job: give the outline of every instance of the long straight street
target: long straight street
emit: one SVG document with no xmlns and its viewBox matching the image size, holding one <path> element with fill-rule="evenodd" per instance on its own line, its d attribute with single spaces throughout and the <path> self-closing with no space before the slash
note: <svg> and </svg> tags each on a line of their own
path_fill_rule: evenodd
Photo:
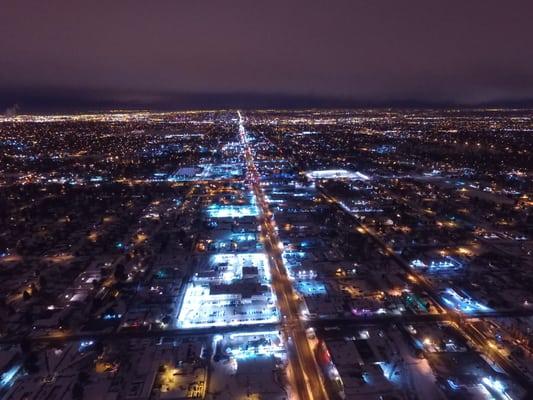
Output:
<svg viewBox="0 0 533 400">
<path fill-rule="evenodd" d="M 272 277 L 272 283 L 282 317 L 282 329 L 284 333 L 289 356 L 290 370 L 290 377 L 300 399 L 324 399 L 328 398 L 319 369 L 305 332 L 305 327 L 299 315 L 298 298 L 294 291 L 283 263 L 282 254 L 283 246 L 277 235 L 272 215 L 260 184 L 260 176 L 256 168 L 253 156 L 246 133 L 243 117 L 239 110 L 239 136 L 243 147 L 247 170 L 247 176 L 252 188 L 255 198 L 260 210 L 260 217 L 261 229 L 265 239 L 265 245 L 270 261 Z"/>
</svg>

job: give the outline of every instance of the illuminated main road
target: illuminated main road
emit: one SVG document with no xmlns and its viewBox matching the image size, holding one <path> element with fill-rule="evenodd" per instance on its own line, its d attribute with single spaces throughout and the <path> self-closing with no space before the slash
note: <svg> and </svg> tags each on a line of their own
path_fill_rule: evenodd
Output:
<svg viewBox="0 0 533 400">
<path fill-rule="evenodd" d="M 298 397 L 303 400 L 322 399 L 328 398 L 313 352 L 308 342 L 304 323 L 299 318 L 299 302 L 298 297 L 294 291 L 282 259 L 282 244 L 279 240 L 268 204 L 260 184 L 259 174 L 256 169 L 252 152 L 247 139 L 242 115 L 238 111 L 239 121 L 239 137 L 242 144 L 247 168 L 247 177 L 250 182 L 255 198 L 260 210 L 260 220 L 262 233 L 265 238 L 265 247 L 269 257 L 269 261 L 271 265 L 272 285 L 277 298 L 277 302 L 282 316 L 282 329 L 284 333 L 289 359 L 289 379 Z"/>
</svg>

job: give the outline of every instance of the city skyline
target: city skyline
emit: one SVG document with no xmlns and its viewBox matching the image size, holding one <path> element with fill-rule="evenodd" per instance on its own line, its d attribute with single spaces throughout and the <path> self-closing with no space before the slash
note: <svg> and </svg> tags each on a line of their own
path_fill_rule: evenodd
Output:
<svg viewBox="0 0 533 400">
<path fill-rule="evenodd" d="M 533 48 L 533 1 L 394 1 L 390 0 L 138 1 L 0 0 L 0 400 L 528 400 L 533 398 Z"/>
</svg>

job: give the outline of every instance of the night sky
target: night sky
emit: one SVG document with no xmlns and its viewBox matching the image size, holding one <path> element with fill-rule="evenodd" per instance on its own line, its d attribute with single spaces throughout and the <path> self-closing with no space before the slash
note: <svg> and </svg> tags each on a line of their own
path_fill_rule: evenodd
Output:
<svg viewBox="0 0 533 400">
<path fill-rule="evenodd" d="M 0 112 L 16 103 L 22 111 L 41 110 L 94 109 L 114 107 L 188 108 L 239 107 L 284 107 L 417 104 L 488 104 L 505 103 L 528 104 L 533 98 L 533 1 L 494 1 L 480 0 L 440 1 L 322 0 L 290 1 L 109 1 L 47 1 L 0 0 Z"/>
</svg>

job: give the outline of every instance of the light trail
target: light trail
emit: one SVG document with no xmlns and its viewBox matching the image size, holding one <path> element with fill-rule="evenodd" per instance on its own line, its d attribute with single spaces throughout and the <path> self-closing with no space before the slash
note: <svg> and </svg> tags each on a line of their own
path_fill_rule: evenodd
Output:
<svg viewBox="0 0 533 400">
<path fill-rule="evenodd" d="M 274 226 L 269 222 L 272 214 L 268 206 L 268 202 L 260 185 L 260 179 L 254 161 L 252 150 L 248 142 L 242 114 L 238 110 L 239 124 L 239 138 L 242 145 L 247 169 L 247 176 L 260 211 L 260 225 L 266 239 L 265 248 L 269 256 L 272 272 L 272 285 L 276 294 L 278 305 L 282 315 L 282 329 L 285 334 L 286 346 L 289 357 L 290 367 L 294 380 L 293 385 L 300 399 L 310 400 L 317 399 L 328 399 L 327 393 L 324 387 L 323 381 L 313 353 L 308 342 L 304 324 L 299 315 L 299 307 L 295 300 L 294 292 L 282 259 L 282 248 Z"/>
</svg>

